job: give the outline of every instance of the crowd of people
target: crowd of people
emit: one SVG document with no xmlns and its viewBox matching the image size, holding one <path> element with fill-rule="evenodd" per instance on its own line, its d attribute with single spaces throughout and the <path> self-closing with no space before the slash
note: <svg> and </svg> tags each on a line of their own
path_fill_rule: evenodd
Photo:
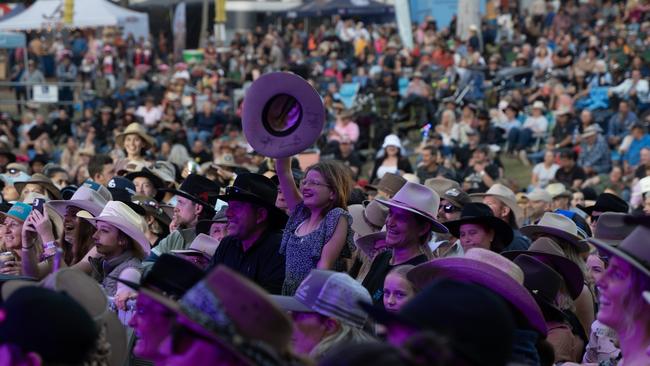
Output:
<svg viewBox="0 0 650 366">
<path fill-rule="evenodd" d="M 394 23 L 376 24 L 335 16 L 307 29 L 305 21 L 289 21 L 234 34 L 226 46 L 209 39 L 200 58 L 186 63 L 176 59 L 164 33 L 146 40 L 89 30 L 31 35 L 28 48 L 14 51 L 12 74 L 18 113 L 0 115 L 0 365 L 416 365 L 650 365 L 650 119 L 650 3 L 645 0 L 533 1 L 523 10 L 516 1 L 488 1 L 482 23 L 469 26 L 467 38 L 455 36 L 456 19 L 446 26 L 429 19 L 412 27 L 414 47 L 407 49 Z M 303 77 L 322 96 L 326 126 L 310 150 L 281 158 L 269 158 L 249 144 L 242 127 L 246 91 L 261 75 L 285 70 Z M 71 83 L 60 88 L 61 105 L 41 105 L 27 100 L 27 87 L 45 80 Z M 530 182 L 514 178 L 521 172 L 530 173 Z M 27 51 L 27 70 L 19 62 Z"/>
</svg>

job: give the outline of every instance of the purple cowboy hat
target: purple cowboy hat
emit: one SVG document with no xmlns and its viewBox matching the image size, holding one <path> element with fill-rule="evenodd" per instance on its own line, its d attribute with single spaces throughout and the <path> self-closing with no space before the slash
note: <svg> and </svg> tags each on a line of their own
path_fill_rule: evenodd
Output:
<svg viewBox="0 0 650 366">
<path fill-rule="evenodd" d="M 430 188 L 417 183 L 407 182 L 395 195 L 392 199 L 382 200 L 384 199 L 376 199 L 376 201 L 386 206 L 398 208 L 409 211 L 413 213 L 421 216 L 428 220 L 432 225 L 432 231 L 440 233 L 448 233 L 448 228 L 436 220 L 440 200 L 439 196 Z"/>
<path fill-rule="evenodd" d="M 560 246 L 550 238 L 542 237 L 534 241 L 531 245 L 528 250 L 509 251 L 501 253 L 504 257 L 513 260 L 522 255 L 528 255 L 540 260 L 551 267 L 556 271 L 561 274 L 565 282 L 568 291 L 571 297 L 575 300 L 581 293 L 584 286 L 584 276 L 578 265 L 566 257 Z"/>
<path fill-rule="evenodd" d="M 422 288 L 436 278 L 444 277 L 477 284 L 489 289 L 507 301 L 526 319 L 532 329 L 544 336 L 548 333 L 543 314 L 539 306 L 528 290 L 524 286 L 524 274 L 519 266 L 502 256 L 486 249 L 474 248 L 466 252 L 465 257 L 450 257 L 435 259 L 417 266 L 408 272 L 407 277 L 417 288 Z"/>
</svg>

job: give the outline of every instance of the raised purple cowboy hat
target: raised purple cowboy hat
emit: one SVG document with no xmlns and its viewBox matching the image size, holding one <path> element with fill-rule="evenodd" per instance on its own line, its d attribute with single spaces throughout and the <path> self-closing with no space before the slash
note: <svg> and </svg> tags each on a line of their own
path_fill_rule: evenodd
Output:
<svg viewBox="0 0 650 366">
<path fill-rule="evenodd" d="M 392 199 L 375 199 L 380 203 L 390 208 L 393 207 L 409 211 L 426 219 L 432 224 L 432 230 L 439 233 L 449 233 L 448 229 L 441 223 L 437 219 L 437 212 L 440 201 L 439 195 L 430 188 L 417 183 L 407 182 L 395 195 Z"/>
<path fill-rule="evenodd" d="M 243 101 L 242 118 L 243 131 L 250 145 L 259 153 L 265 156 L 276 158 L 287 157 L 294 155 L 310 147 L 321 134 L 325 120 L 325 109 L 321 98 L 317 91 L 306 81 L 296 74 L 285 72 L 274 72 L 263 75 L 253 82 L 247 91 Z"/>
<path fill-rule="evenodd" d="M 499 254 L 486 249 L 478 248 L 472 248 L 466 252 L 464 257 L 452 257 L 438 258 L 419 265 L 409 271 L 406 277 L 418 288 L 423 288 L 436 279 L 445 277 L 450 279 L 478 284 L 494 292 L 510 303 L 527 322 L 531 328 L 543 336 L 547 334 L 546 323 L 540 308 L 533 297 L 524 286 L 524 274 L 519 266 Z"/>
<path fill-rule="evenodd" d="M 646 276 L 650 277 L 650 247 L 648 244 L 648 238 L 650 238 L 650 227 L 643 225 L 639 225 L 636 229 L 623 240 L 619 245 L 615 247 L 597 238 L 591 238 L 586 241 L 594 245 L 599 249 L 611 255 L 619 257 L 640 271 Z"/>
</svg>

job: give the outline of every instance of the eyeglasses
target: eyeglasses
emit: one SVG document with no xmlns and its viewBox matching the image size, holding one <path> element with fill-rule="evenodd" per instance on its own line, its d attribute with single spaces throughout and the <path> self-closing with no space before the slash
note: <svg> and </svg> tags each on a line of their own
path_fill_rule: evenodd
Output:
<svg viewBox="0 0 650 366">
<path fill-rule="evenodd" d="M 450 203 L 440 206 L 440 208 L 446 213 L 452 213 L 460 210 L 459 209 L 459 208 Z"/>
<path fill-rule="evenodd" d="M 330 187 L 330 185 L 325 183 L 323 183 L 313 180 L 303 180 L 299 183 L 301 187 L 316 186 Z"/>
</svg>

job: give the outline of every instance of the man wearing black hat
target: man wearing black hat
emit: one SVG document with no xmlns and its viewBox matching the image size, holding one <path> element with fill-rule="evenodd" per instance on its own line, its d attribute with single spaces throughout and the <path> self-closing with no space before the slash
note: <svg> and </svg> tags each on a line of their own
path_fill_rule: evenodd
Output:
<svg viewBox="0 0 650 366">
<path fill-rule="evenodd" d="M 610 193 L 601 193 L 593 206 L 583 207 L 580 208 L 591 217 L 591 227 L 592 231 L 595 231 L 596 224 L 601 214 L 607 212 L 622 213 L 627 214 L 629 211 L 629 206 L 625 200 L 614 194 Z"/>
<path fill-rule="evenodd" d="M 284 212 L 275 206 L 277 194 L 277 188 L 271 180 L 263 175 L 251 173 L 245 173 L 237 176 L 233 186 L 226 188 L 226 194 L 219 198 L 229 203 L 226 213 L 228 236 L 223 238 L 212 259 L 210 270 L 219 264 L 223 264 L 237 271 L 250 279 L 272 294 L 280 294 L 285 274 L 285 257 L 279 253 L 282 236 L 282 230 L 288 218 Z"/>
<path fill-rule="evenodd" d="M 189 174 L 178 189 L 163 189 L 160 191 L 167 191 L 173 193 L 177 196 L 177 202 L 173 215 L 172 224 L 176 229 L 165 238 L 161 240 L 157 246 L 153 248 L 150 255 L 143 263 L 144 267 L 150 265 L 157 260 L 159 256 L 165 253 L 171 253 L 172 250 L 182 250 L 187 249 L 196 236 L 196 227 L 199 220 L 207 220 L 213 217 L 215 212 L 214 208 L 221 187 L 217 183 L 197 174 Z"/>
</svg>

